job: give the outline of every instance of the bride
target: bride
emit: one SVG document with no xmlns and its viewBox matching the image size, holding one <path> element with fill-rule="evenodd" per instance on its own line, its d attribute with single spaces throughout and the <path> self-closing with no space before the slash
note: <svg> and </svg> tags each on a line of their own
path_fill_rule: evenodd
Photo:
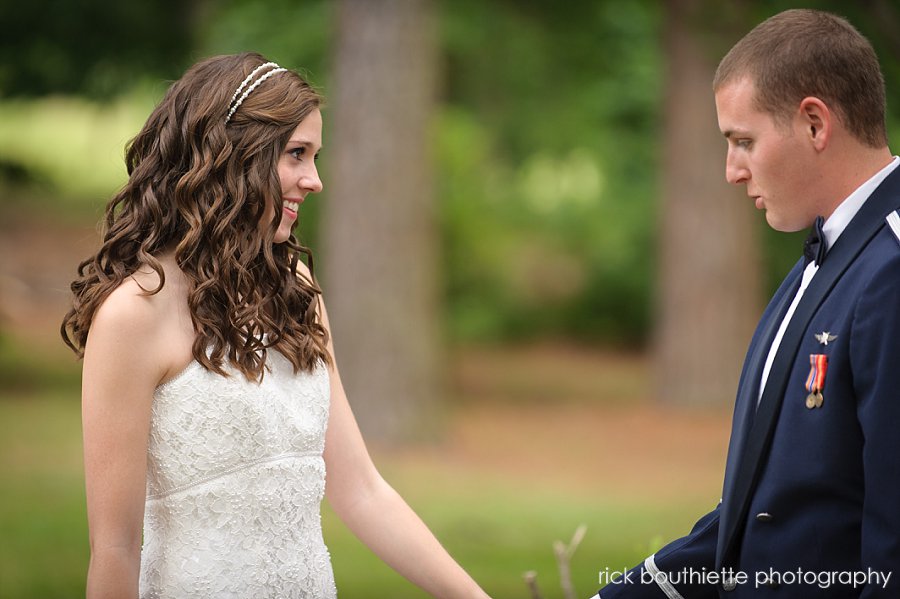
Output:
<svg viewBox="0 0 900 599">
<path fill-rule="evenodd" d="M 448 554 L 401 497 L 384 481 L 371 461 L 341 385 L 324 306 L 313 272 L 312 254 L 291 235 L 301 204 L 323 188 L 314 163 L 322 144 L 321 98 L 301 76 L 252 53 L 201 60 L 170 88 L 126 152 L 129 181 L 107 207 L 102 247 L 81 264 L 72 287 L 74 302 L 62 325 L 63 338 L 83 359 L 82 400 L 85 474 L 91 554 L 86 587 L 88 598 L 271 597 L 323 598 L 336 596 L 330 558 L 322 538 L 319 509 L 323 495 L 354 534 L 390 566 L 436 597 L 488 597 Z"/>
</svg>

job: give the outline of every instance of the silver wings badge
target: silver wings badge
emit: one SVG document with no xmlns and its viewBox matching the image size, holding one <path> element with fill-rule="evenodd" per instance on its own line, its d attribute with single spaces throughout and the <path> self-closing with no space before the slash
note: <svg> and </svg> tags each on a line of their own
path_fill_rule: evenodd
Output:
<svg viewBox="0 0 900 599">
<path fill-rule="evenodd" d="M 823 331 L 822 333 L 818 333 L 814 335 L 817 341 L 822 344 L 827 346 L 831 342 L 837 339 L 837 335 L 833 335 L 827 331 Z"/>
</svg>

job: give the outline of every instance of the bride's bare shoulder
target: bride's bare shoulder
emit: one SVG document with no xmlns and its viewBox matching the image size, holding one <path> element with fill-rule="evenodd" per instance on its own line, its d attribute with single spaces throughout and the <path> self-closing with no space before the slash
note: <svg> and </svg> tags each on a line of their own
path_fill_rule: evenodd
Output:
<svg viewBox="0 0 900 599">
<path fill-rule="evenodd" d="M 105 318 L 116 320 L 127 320 L 136 319 L 138 324 L 145 320 L 153 321 L 158 325 L 178 302 L 184 301 L 184 297 L 179 297 L 179 289 L 183 284 L 183 274 L 168 260 L 162 258 L 161 262 L 164 278 L 149 265 L 143 265 L 131 275 L 124 279 L 104 300 L 95 314 L 93 326 L 98 319 Z"/>
<path fill-rule="evenodd" d="M 172 260 L 162 259 L 161 263 L 165 277 L 164 284 L 160 289 L 160 275 L 147 264 L 127 278 L 106 297 L 93 316 L 88 339 L 102 337 L 114 341 L 141 345 L 148 351 L 156 351 L 165 356 L 164 362 L 172 360 L 173 364 L 162 364 L 164 371 L 176 369 L 190 358 L 190 348 L 193 341 L 193 330 L 187 304 L 187 294 L 184 276 Z"/>
</svg>

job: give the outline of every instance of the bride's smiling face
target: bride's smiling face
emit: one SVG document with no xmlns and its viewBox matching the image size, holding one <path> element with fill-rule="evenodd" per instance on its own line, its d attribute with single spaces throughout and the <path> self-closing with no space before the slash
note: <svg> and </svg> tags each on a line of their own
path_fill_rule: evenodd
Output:
<svg viewBox="0 0 900 599">
<path fill-rule="evenodd" d="M 310 193 L 318 193 L 324 188 L 317 172 L 316 161 L 322 146 L 322 117 L 319 110 L 315 109 L 296 127 L 280 156 L 277 168 L 281 186 L 281 203 L 276 206 L 281 212 L 281 220 L 274 237 L 274 243 L 282 243 L 290 237 L 292 228 L 297 219 L 299 207 Z M 272 218 L 272 208 L 268 207 L 263 222 L 270 222 Z"/>
</svg>

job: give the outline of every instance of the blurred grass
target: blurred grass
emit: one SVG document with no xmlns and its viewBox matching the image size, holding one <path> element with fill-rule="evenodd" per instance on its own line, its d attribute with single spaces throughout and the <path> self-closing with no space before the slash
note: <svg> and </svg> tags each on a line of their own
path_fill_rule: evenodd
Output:
<svg viewBox="0 0 900 599">
<path fill-rule="evenodd" d="M 42 194 L 58 206 L 74 203 L 82 206 L 96 204 L 124 183 L 127 177 L 123 160 L 125 145 L 140 129 L 161 90 L 150 84 L 136 88 L 113 102 L 97 103 L 74 97 L 50 97 L 26 100 L 3 100 L 0 104 L 0 164 L 21 174 L 24 183 L 33 181 L 44 185 L 53 192 Z"/>
<path fill-rule="evenodd" d="M 80 409 L 76 393 L 46 392 L 36 395 L 11 393 L 4 388 L 0 401 L 0 474 L 3 482 L 0 500 L 0 597 L 64 598 L 83 596 L 83 580 L 88 551 L 81 466 Z"/>
<path fill-rule="evenodd" d="M 43 349 L 35 350 L 31 346 L 24 350 L 21 340 L 0 331 L 0 381 L 3 385 L 0 393 L 12 397 L 27 397 L 34 392 L 54 390 L 74 393 L 73 400 L 77 402 L 80 379 L 80 364 L 71 358 L 72 354 L 62 349 L 61 340 L 51 353 Z M 59 355 L 70 359 L 58 359 Z M 15 392 L 15 396 L 10 395 Z"/>
<path fill-rule="evenodd" d="M 635 564 L 664 540 L 680 534 L 707 507 L 694 499 L 670 501 L 661 506 L 650 493 L 633 501 L 563 488 L 547 488 L 538 477 L 533 480 L 442 461 L 440 450 L 420 453 L 408 450 L 373 452 L 382 472 L 424 519 L 455 558 L 496 598 L 527 597 L 521 574 L 534 569 L 547 599 L 561 596 L 551 542 L 569 539 L 580 522 L 588 525 L 588 534 L 571 564 L 577 591 L 585 596 L 596 590 L 597 572 L 605 567 L 618 568 Z M 0 396 L 0 473 L 3 482 L 0 506 L 0 598 L 45 598 L 82 597 L 88 554 L 81 462 L 80 409 L 76 387 L 36 388 L 16 391 L 3 386 Z M 326 506 L 322 512 L 325 534 L 332 556 L 340 596 L 345 599 L 365 597 L 419 598 L 428 596 L 406 582 L 357 542 Z M 583 477 L 596 480 L 598 488 L 604 488 L 604 473 L 586 470 Z M 2 354 L 7 370 L 16 355 L 7 347 Z M 509 405 L 508 426 L 515 427 L 515 405 Z M 466 404 L 461 404 L 452 417 L 466 419 Z"/>
<path fill-rule="evenodd" d="M 574 585 L 581 596 L 588 596 L 597 590 L 597 572 L 605 567 L 619 568 L 632 566 L 660 545 L 662 540 L 684 532 L 684 523 L 700 512 L 698 506 L 685 503 L 662 506 L 646 502 L 621 503 L 569 494 L 564 490 L 544 489 L 538 480 L 533 487 L 506 485 L 476 476 L 465 476 L 436 485 L 423 481 L 412 472 L 399 473 L 382 461 L 382 469 L 451 553 L 492 596 L 499 598 L 529 597 L 521 575 L 529 569 L 538 572 L 538 582 L 547 599 L 561 597 L 557 568 L 552 549 L 553 540 L 568 542 L 579 524 L 587 524 L 588 531 L 571 564 Z M 347 598 L 377 597 L 422 598 L 429 596 L 412 587 L 383 565 L 331 517 L 326 516 L 326 538 L 332 553 L 339 596 Z"/>
</svg>

